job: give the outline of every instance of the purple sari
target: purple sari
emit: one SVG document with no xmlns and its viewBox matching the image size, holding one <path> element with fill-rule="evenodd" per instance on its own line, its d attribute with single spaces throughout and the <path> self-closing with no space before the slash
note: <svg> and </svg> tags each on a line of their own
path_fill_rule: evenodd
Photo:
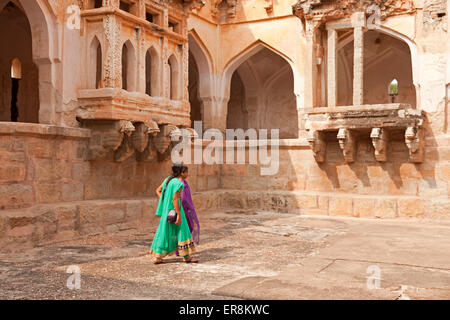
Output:
<svg viewBox="0 0 450 320">
<path fill-rule="evenodd" d="M 197 246 L 199 243 L 200 229 L 199 222 L 192 200 L 191 195 L 190 188 L 186 180 L 182 180 L 184 187 L 181 194 L 181 203 L 183 207 L 188 225 L 194 242 Z M 178 252 L 175 253 L 178 255 Z"/>
</svg>

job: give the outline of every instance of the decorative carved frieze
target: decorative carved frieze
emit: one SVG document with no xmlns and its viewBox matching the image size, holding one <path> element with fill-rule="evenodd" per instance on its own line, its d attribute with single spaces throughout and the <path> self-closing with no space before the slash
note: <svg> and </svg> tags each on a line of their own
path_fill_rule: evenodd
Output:
<svg viewBox="0 0 450 320">
<path fill-rule="evenodd" d="M 237 0 L 213 0 L 211 6 L 211 10 L 212 16 L 217 18 L 219 15 L 219 8 L 223 2 L 226 7 L 226 12 L 227 18 L 234 18 L 236 14 L 236 10 Z"/>
<path fill-rule="evenodd" d="M 423 162 L 424 154 L 424 129 L 420 127 L 416 126 L 411 126 L 406 129 L 405 134 L 405 142 L 409 150 L 409 155 L 411 163 L 412 162 L 418 163 Z"/>
<path fill-rule="evenodd" d="M 313 19 L 322 21 L 323 22 L 337 19 L 350 17 L 354 12 L 361 12 L 376 11 L 382 21 L 383 20 L 390 16 L 408 13 L 412 13 L 416 11 L 416 9 L 412 0 L 329 0 L 300 0 L 295 4 L 293 6 L 293 13 L 303 20 L 309 20 Z"/>
<path fill-rule="evenodd" d="M 153 159 L 156 154 L 155 150 L 161 155 L 160 160 L 165 159 L 173 146 L 173 142 L 177 142 L 182 133 L 175 125 L 165 124 L 159 127 L 157 123 L 153 121 L 132 123 L 131 121 L 123 120 L 105 120 L 79 119 L 83 127 L 91 130 L 91 139 L 89 143 L 88 156 L 88 160 L 112 159 L 119 162 L 123 161 L 135 154 L 137 161 L 147 161 Z"/>
<path fill-rule="evenodd" d="M 356 141 L 354 132 L 350 130 L 343 128 L 342 128 L 338 130 L 337 138 L 339 142 L 339 145 L 343 152 L 344 157 L 346 162 L 354 162 L 356 153 Z"/>
<path fill-rule="evenodd" d="M 104 65 L 104 86 L 112 88 L 117 87 L 115 88 L 121 87 L 121 56 L 122 52 L 121 33 L 121 24 L 117 20 L 117 18 L 113 15 L 107 15 L 104 19 L 104 32 L 106 39 L 106 57 Z"/>
<path fill-rule="evenodd" d="M 388 135 L 388 131 L 384 129 L 380 128 L 373 128 L 371 132 L 370 137 L 372 139 L 372 143 L 375 149 L 375 156 L 376 160 L 382 162 L 386 162 L 387 160 L 387 149 Z"/>
<path fill-rule="evenodd" d="M 314 155 L 316 161 L 320 163 L 324 162 L 325 161 L 326 151 L 326 142 L 324 138 L 324 133 L 319 131 L 313 130 L 308 131 L 308 135 L 307 139 L 310 145 Z"/>
</svg>

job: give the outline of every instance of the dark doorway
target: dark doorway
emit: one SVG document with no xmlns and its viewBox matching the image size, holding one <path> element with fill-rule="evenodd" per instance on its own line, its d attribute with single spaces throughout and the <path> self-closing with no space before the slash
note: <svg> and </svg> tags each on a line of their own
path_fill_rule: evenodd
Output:
<svg viewBox="0 0 450 320">
<path fill-rule="evenodd" d="M 20 79 L 14 78 L 12 78 L 12 83 L 11 102 L 11 121 L 13 122 L 17 122 L 18 120 L 18 111 L 17 102 L 19 87 L 19 83 Z"/>
</svg>

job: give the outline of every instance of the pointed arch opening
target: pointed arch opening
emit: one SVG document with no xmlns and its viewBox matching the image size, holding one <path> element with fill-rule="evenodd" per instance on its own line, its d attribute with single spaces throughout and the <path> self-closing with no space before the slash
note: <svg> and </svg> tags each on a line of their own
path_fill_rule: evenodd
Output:
<svg viewBox="0 0 450 320">
<path fill-rule="evenodd" d="M 155 48 L 151 46 L 151 48 L 147 50 L 146 55 L 145 61 L 146 79 L 146 94 L 150 96 L 160 96 L 160 92 L 159 83 L 161 77 L 160 72 L 159 55 Z"/>
<path fill-rule="evenodd" d="M 260 45 L 254 48 L 246 55 L 239 57 L 229 65 L 225 72 L 229 73 L 233 70 L 229 86 L 229 96 L 227 116 L 227 128 L 232 129 L 242 128 L 266 129 L 278 129 L 280 138 L 284 139 L 297 138 L 299 133 L 297 103 L 295 91 L 293 69 L 286 59 L 265 46 Z"/>
<path fill-rule="evenodd" d="M 398 38 L 379 30 L 369 30 L 364 33 L 364 67 L 363 72 L 364 104 L 385 104 L 394 102 L 410 104 L 414 109 L 417 105 L 417 97 L 416 88 L 414 82 L 414 73 L 412 61 L 412 53 L 409 44 Z M 353 80 L 353 52 L 354 42 L 352 33 L 348 33 L 349 35 L 340 41 L 340 45 L 338 48 L 338 95 L 337 106 L 349 106 L 353 104 L 352 100 Z M 394 98 L 390 93 L 388 88 L 394 78 L 398 83 L 398 91 Z M 345 36 L 344 32 L 341 33 Z"/>
<path fill-rule="evenodd" d="M 0 41 L 3 45 L 0 51 L 0 60 L 2 63 L 0 66 L 0 79 L 4 79 L 1 90 L 0 109 L 0 121 L 24 122 L 39 123 L 39 107 L 40 103 L 39 94 L 40 87 L 39 80 L 39 70 L 33 60 L 33 39 L 31 26 L 27 16 L 23 8 L 11 1 L 0 8 Z"/>
<path fill-rule="evenodd" d="M 134 47 L 129 39 L 124 44 L 122 48 L 122 89 L 129 91 L 136 91 L 136 77 L 137 73 L 136 62 L 136 55 Z"/>
<path fill-rule="evenodd" d="M 101 45 L 96 35 L 91 42 L 90 51 L 90 57 L 89 88 L 97 89 L 102 87 L 102 65 L 103 67 L 102 58 L 102 50 Z"/>
<path fill-rule="evenodd" d="M 22 64 L 18 58 L 14 58 L 12 61 L 11 66 L 11 78 L 20 79 L 22 78 Z"/>
<path fill-rule="evenodd" d="M 169 73 L 169 82 L 170 86 L 169 91 L 169 95 L 171 100 L 176 100 L 180 99 L 180 76 L 178 60 L 174 54 L 173 54 L 169 57 L 168 61 Z"/>
<path fill-rule="evenodd" d="M 190 107 L 190 112 L 191 126 L 193 127 L 195 121 L 202 121 L 202 104 L 201 100 L 199 96 L 199 80 L 200 82 L 199 70 L 195 59 L 191 51 L 189 51 L 189 80 L 188 87 Z"/>
<path fill-rule="evenodd" d="M 189 82 L 188 86 L 189 90 L 189 99 L 191 110 L 190 114 L 191 122 L 191 126 L 194 127 L 194 121 L 204 121 L 205 108 L 211 107 L 212 83 L 213 64 L 211 56 L 207 48 L 201 40 L 197 33 L 193 28 L 188 35 L 189 43 Z M 205 104 L 204 101 L 208 101 Z"/>
</svg>

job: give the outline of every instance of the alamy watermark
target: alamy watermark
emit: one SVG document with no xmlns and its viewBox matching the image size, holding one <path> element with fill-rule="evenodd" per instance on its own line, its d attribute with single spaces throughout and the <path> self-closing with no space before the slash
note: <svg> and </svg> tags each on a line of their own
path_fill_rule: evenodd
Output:
<svg viewBox="0 0 450 320">
<path fill-rule="evenodd" d="M 80 290 L 81 288 L 81 271 L 79 267 L 75 265 L 72 265 L 67 268 L 66 273 L 70 273 L 71 274 L 68 278 L 66 284 L 67 288 L 71 290 Z"/>
<path fill-rule="evenodd" d="M 203 132 L 202 121 L 194 121 L 194 129 L 198 135 L 192 143 L 191 131 L 184 129 L 180 129 L 181 135 L 172 136 L 172 141 L 177 143 L 172 150 L 171 155 L 172 163 L 181 162 L 185 164 L 206 164 L 210 165 L 215 164 L 254 164 L 260 166 L 260 174 L 265 176 L 277 174 L 279 169 L 279 129 L 270 129 L 270 137 L 267 129 L 230 129 L 225 129 L 225 134 L 217 129 L 208 129 Z"/>
<path fill-rule="evenodd" d="M 379 266 L 377 265 L 370 265 L 366 270 L 366 271 L 369 275 L 367 279 L 366 286 L 367 284 L 367 289 L 372 290 L 376 290 L 381 288 L 381 270 Z"/>
</svg>

